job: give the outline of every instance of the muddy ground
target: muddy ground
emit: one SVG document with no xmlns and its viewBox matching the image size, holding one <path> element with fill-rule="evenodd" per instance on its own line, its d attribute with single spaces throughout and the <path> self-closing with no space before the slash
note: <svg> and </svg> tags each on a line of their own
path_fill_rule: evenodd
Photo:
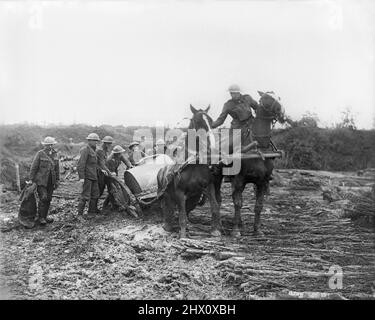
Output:
<svg viewBox="0 0 375 320">
<path fill-rule="evenodd" d="M 19 205 L 16 197 L 8 192 L 3 195 L 0 220 L 2 229 L 0 247 L 1 261 L 0 298 L 19 299 L 249 299 L 302 297 L 302 293 L 307 297 L 350 299 L 375 298 L 375 233 L 372 227 L 359 225 L 342 215 L 349 200 L 344 198 L 333 202 L 323 201 L 322 190 L 336 185 L 346 192 L 360 192 L 369 188 L 374 179 L 351 174 L 290 170 L 279 170 L 266 200 L 262 216 L 263 237 L 256 238 L 251 234 L 254 200 L 252 185 L 248 185 L 244 194 L 243 225 L 243 236 L 234 240 L 230 235 L 233 212 L 229 183 L 223 185 L 222 215 L 223 235 L 220 239 L 209 237 L 210 218 L 208 205 L 195 209 L 190 216 L 190 239 L 179 240 L 176 233 L 168 233 L 163 230 L 161 213 L 156 206 L 144 211 L 143 217 L 138 219 L 116 212 L 109 213 L 90 221 L 75 217 L 77 183 L 73 181 L 63 182 L 52 202 L 51 215 L 56 220 L 53 224 L 28 231 L 17 225 L 16 219 Z M 343 275 L 341 288 L 340 281 L 332 283 L 333 271 L 340 277 L 340 270 Z"/>
</svg>

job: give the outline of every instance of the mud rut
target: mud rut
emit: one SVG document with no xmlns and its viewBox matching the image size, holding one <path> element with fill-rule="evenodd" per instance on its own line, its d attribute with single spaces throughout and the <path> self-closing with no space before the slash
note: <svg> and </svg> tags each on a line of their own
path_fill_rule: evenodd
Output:
<svg viewBox="0 0 375 320">
<path fill-rule="evenodd" d="M 25 230 L 19 227 L 5 228 L 0 234 L 2 241 L 1 298 L 24 299 L 216 299 L 291 298 L 293 292 L 321 292 L 329 294 L 333 297 L 358 299 L 375 297 L 375 235 L 373 230 L 357 226 L 352 221 L 341 217 L 343 203 L 328 203 L 322 200 L 321 189 L 291 184 L 293 171 L 281 173 L 283 184 L 271 187 L 271 195 L 266 199 L 262 216 L 262 229 L 265 235 L 262 239 L 251 236 L 254 200 L 252 184 L 244 191 L 243 236 L 239 239 L 230 238 L 233 210 L 229 184 L 224 184 L 222 211 L 223 237 L 219 239 L 209 237 L 210 221 L 209 207 L 205 205 L 193 211 L 190 217 L 190 239 L 179 240 L 176 233 L 167 233 L 161 228 L 162 217 L 156 206 L 144 212 L 143 219 L 134 219 L 126 215 L 114 212 L 91 221 L 74 218 L 77 189 L 76 182 L 64 182 L 53 200 L 52 214 L 56 221 L 44 228 Z M 1 218 L 6 220 L 6 227 L 15 223 L 18 207 L 17 199 L 2 205 Z M 330 266 L 338 266 L 343 270 L 342 289 L 329 289 Z"/>
</svg>

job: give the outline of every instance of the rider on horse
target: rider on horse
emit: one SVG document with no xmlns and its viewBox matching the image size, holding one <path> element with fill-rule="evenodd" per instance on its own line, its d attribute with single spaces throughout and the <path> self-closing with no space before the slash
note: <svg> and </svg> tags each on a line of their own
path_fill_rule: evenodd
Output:
<svg viewBox="0 0 375 320">
<path fill-rule="evenodd" d="M 215 128 L 223 124 L 228 114 L 233 118 L 231 125 L 231 129 L 241 129 L 241 141 L 243 145 L 251 142 L 251 128 L 253 121 L 254 117 L 251 108 L 255 111 L 258 107 L 258 103 L 251 96 L 246 94 L 242 94 L 239 86 L 234 84 L 230 86 L 228 90 L 232 98 L 225 103 L 223 107 L 222 111 L 217 120 L 212 123 L 211 127 Z"/>
</svg>

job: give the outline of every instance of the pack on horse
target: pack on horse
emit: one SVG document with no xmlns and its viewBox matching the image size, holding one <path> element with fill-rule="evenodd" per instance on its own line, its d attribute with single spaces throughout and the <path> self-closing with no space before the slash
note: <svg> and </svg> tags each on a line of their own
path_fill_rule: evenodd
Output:
<svg viewBox="0 0 375 320">
<path fill-rule="evenodd" d="M 247 183 L 253 183 L 255 186 L 256 203 L 254 209 L 255 216 L 254 219 L 254 235 L 262 235 L 260 229 L 260 215 L 263 208 L 264 197 L 269 187 L 269 183 L 274 166 L 274 158 L 268 158 L 263 156 L 262 151 L 266 155 L 268 151 L 272 152 L 277 150 L 270 139 L 272 127 L 277 120 L 282 123 L 285 121 L 284 116 L 284 111 L 279 98 L 272 92 L 265 93 L 258 91 L 260 98 L 252 128 L 252 134 L 248 136 L 255 141 L 249 143 L 253 146 L 256 140 L 259 152 L 258 155 L 249 153 L 240 153 L 241 160 L 241 168 L 239 173 L 231 177 L 232 197 L 235 211 L 234 218 L 234 224 L 232 233 L 235 237 L 240 236 L 240 227 L 242 226 L 241 215 L 241 210 L 243 202 L 242 195 Z M 221 193 L 220 191 L 223 178 L 222 170 L 223 164 L 213 165 L 215 180 L 216 199 L 221 205 Z M 242 141 L 242 144 L 250 141 Z"/>
<path fill-rule="evenodd" d="M 212 120 L 207 114 L 209 107 L 205 110 L 197 109 L 190 105 L 193 116 L 190 121 L 188 129 L 201 130 L 208 133 L 208 144 L 196 135 L 196 150 L 188 150 L 188 135 L 185 136 L 185 156 L 186 162 L 165 167 L 159 171 L 157 176 L 158 186 L 158 194 L 163 194 L 160 198 L 161 202 L 161 207 L 164 215 L 165 223 L 164 228 L 168 231 L 172 231 L 172 218 L 176 204 L 179 212 L 180 238 L 186 237 L 187 231 L 187 214 L 195 208 L 201 202 L 203 197 L 207 197 L 209 199 L 212 217 L 212 224 L 211 235 L 216 236 L 220 236 L 220 208 L 215 196 L 214 177 L 210 168 L 206 161 L 201 161 L 198 155 L 199 149 L 202 145 L 209 149 L 214 142 L 212 139 L 213 135 L 211 129 Z M 189 151 L 192 155 L 189 159 Z"/>
</svg>

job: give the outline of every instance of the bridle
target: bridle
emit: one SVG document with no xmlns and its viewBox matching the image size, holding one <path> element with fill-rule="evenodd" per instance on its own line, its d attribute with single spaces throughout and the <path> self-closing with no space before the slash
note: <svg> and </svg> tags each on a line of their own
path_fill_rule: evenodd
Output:
<svg viewBox="0 0 375 320">
<path fill-rule="evenodd" d="M 197 128 L 198 124 L 197 125 L 196 115 L 200 114 L 203 116 L 204 114 L 207 118 L 207 121 L 205 121 L 207 126 L 207 134 L 210 136 L 214 136 L 212 129 L 208 121 L 209 116 L 208 115 L 205 111 L 201 110 L 194 114 L 193 116 L 190 120 L 190 124 L 188 128 L 189 129 L 196 129 L 194 130 L 205 129 L 203 128 Z M 210 152 L 210 151 L 212 147 L 210 138 L 209 138 L 207 143 L 199 139 L 199 143 L 204 147 Z"/>
<path fill-rule="evenodd" d="M 197 120 L 195 119 L 196 115 L 201 114 L 202 116 L 204 115 L 208 117 L 209 117 L 207 113 L 205 111 L 201 110 L 202 111 L 198 111 L 195 115 L 194 114 L 192 118 L 190 118 L 190 123 L 189 128 L 192 129 L 196 129 L 196 130 L 201 129 L 199 128 L 197 129 L 197 124 Z M 209 125 L 207 129 L 208 132 L 212 130 Z"/>
</svg>

